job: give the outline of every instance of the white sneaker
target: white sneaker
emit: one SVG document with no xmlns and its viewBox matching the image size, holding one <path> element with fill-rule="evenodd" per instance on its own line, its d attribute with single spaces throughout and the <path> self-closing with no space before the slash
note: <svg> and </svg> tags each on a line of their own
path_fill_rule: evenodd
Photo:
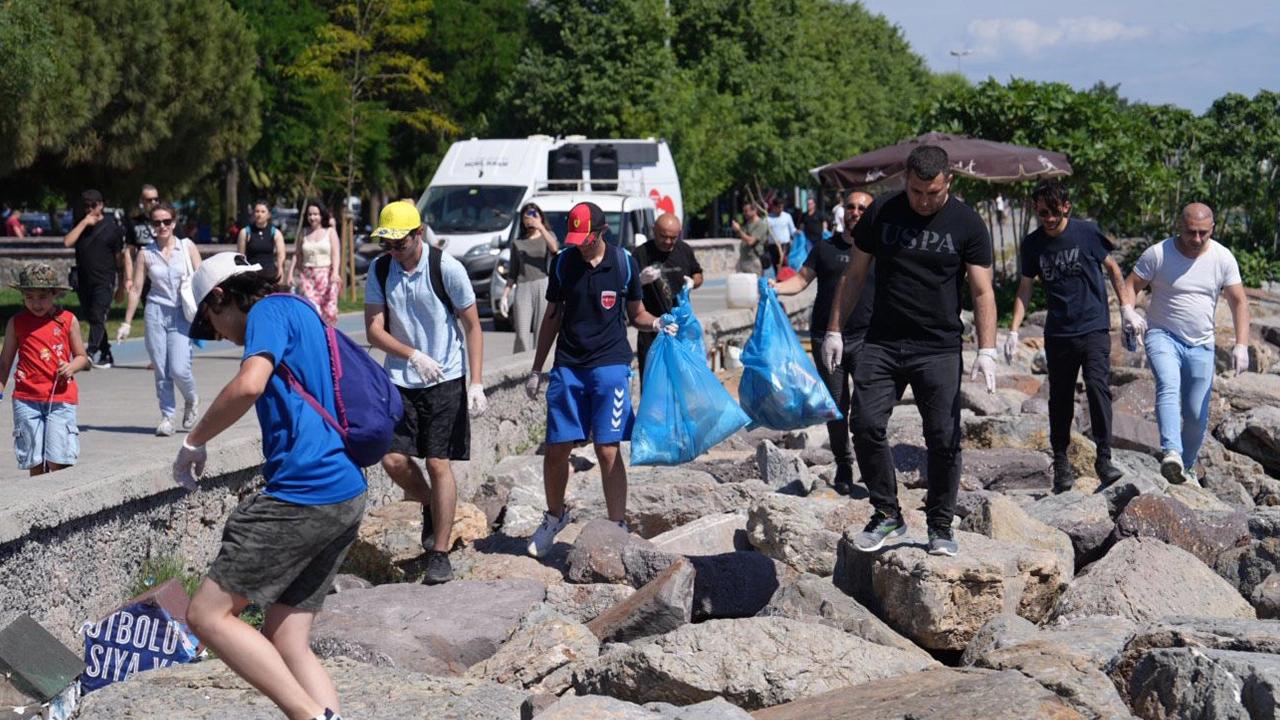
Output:
<svg viewBox="0 0 1280 720">
<path fill-rule="evenodd" d="M 163 416 L 156 429 L 155 434 L 162 437 L 172 436 L 174 433 L 174 428 L 170 417 L 166 416 Z"/>
<path fill-rule="evenodd" d="M 1175 451 L 1169 450 L 1164 453 L 1161 460 L 1160 471 L 1163 477 L 1169 482 L 1173 484 L 1181 484 L 1185 482 L 1184 467 L 1179 453 Z"/>
<path fill-rule="evenodd" d="M 573 520 L 570 510 L 566 507 L 558 518 L 544 511 L 543 520 L 531 537 L 527 547 L 528 554 L 536 558 L 544 557 L 554 542 L 555 536 Z"/>
<path fill-rule="evenodd" d="M 185 406 L 181 426 L 183 431 L 188 431 L 192 429 L 197 419 L 199 407 L 199 398 L 197 397 Z"/>
</svg>

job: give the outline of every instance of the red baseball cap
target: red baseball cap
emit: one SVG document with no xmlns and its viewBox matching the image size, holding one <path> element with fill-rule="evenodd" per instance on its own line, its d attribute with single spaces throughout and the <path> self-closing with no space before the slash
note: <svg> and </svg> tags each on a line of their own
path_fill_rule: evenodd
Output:
<svg viewBox="0 0 1280 720">
<path fill-rule="evenodd" d="M 566 244 L 575 246 L 585 244 L 589 235 L 596 232 L 604 233 L 609 228 L 603 211 L 595 204 L 590 202 L 582 202 L 577 204 L 570 210 L 568 218 L 568 230 L 565 240 Z"/>
</svg>

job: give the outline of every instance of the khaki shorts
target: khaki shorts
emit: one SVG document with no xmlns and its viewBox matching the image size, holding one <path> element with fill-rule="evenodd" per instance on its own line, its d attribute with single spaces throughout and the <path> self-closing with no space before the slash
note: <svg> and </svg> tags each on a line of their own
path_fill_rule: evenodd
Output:
<svg viewBox="0 0 1280 720">
<path fill-rule="evenodd" d="M 240 504 L 226 521 L 220 550 L 209 571 L 209 576 L 225 591 L 243 596 L 264 610 L 276 603 L 310 611 L 319 611 L 349 548 L 354 541 L 365 509 L 366 492 L 341 503 L 310 506 L 290 503 L 256 492 Z"/>
</svg>

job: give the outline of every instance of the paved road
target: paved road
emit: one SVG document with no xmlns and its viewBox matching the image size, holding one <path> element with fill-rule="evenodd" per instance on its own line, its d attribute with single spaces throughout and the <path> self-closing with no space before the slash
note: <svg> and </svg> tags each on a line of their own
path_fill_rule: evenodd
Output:
<svg viewBox="0 0 1280 720">
<path fill-rule="evenodd" d="M 79 373 L 80 399 L 78 418 L 81 434 L 80 466 L 120 467 L 139 462 L 139 458 L 169 457 L 176 452 L 182 433 L 167 438 L 155 437 L 154 430 L 160 419 L 152 371 L 147 369 L 148 360 L 139 323 L 134 326 L 140 335 L 123 344 L 113 346 L 116 368 Z M 217 342 L 196 350 L 194 364 L 198 392 L 206 405 L 237 371 L 241 350 L 229 342 Z M 712 279 L 693 294 L 695 313 L 708 313 L 725 308 L 725 279 Z M 497 360 L 512 356 L 513 333 L 494 330 L 491 322 L 485 321 L 485 361 Z M 26 476 L 25 471 L 19 470 L 10 445 L 0 449 L 0 481 Z M 355 313 L 340 316 L 338 327 L 360 342 L 365 342 L 362 315 Z M 255 414 L 250 412 L 228 431 L 230 437 L 257 438 L 259 433 Z M 0 414 L 0 437 L 12 438 L 12 412 L 7 406 Z M 179 418 L 182 402 L 179 396 Z"/>
</svg>

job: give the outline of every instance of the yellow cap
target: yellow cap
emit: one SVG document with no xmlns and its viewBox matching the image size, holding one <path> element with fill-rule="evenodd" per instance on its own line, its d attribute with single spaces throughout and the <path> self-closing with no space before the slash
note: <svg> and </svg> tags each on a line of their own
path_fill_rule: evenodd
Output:
<svg viewBox="0 0 1280 720">
<path fill-rule="evenodd" d="M 380 213 L 378 226 L 372 233 L 372 238 L 395 240 L 400 239 L 417 230 L 421 227 L 421 217 L 416 207 L 411 201 L 401 200 L 387 204 Z"/>
</svg>

